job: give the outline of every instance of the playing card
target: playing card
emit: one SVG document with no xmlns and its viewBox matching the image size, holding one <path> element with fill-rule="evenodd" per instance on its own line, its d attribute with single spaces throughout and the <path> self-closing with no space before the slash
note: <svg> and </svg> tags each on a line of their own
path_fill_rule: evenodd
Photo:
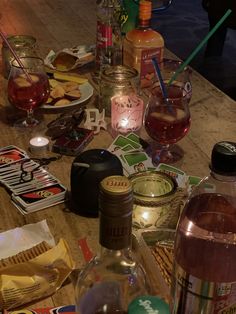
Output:
<svg viewBox="0 0 236 314">
<path fill-rule="evenodd" d="M 55 203 L 65 199 L 66 189 L 63 185 L 59 184 L 55 184 L 51 186 L 39 189 L 31 192 L 18 195 L 13 194 L 12 196 L 12 200 L 18 204 L 25 210 L 36 209 L 40 209 L 45 208 L 45 206 L 51 205 Z"/>
<path fill-rule="evenodd" d="M 187 183 L 188 179 L 187 175 L 181 170 L 172 166 L 162 163 L 161 163 L 157 166 L 157 170 L 161 171 L 165 173 L 166 173 L 171 176 L 176 180 L 179 187 L 185 188 Z"/>
<path fill-rule="evenodd" d="M 130 145 L 132 148 L 137 150 L 142 149 L 142 148 L 141 144 L 138 143 L 122 135 L 118 135 L 113 142 L 108 148 L 109 151 L 113 153 L 117 150 L 128 145 Z"/>
<path fill-rule="evenodd" d="M 29 158 L 25 152 L 24 154 L 21 150 L 15 149 L 11 149 L 9 150 L 4 150 L 0 151 L 0 167 L 4 167 L 4 166 L 12 164 L 20 161 Z"/>
<path fill-rule="evenodd" d="M 59 181 L 40 165 L 40 163 L 30 159 L 26 152 L 13 145 L 10 145 L 6 147 L 0 148 L 0 180 L 2 184 L 12 192 L 12 201 L 22 214 L 42 209 L 65 201 L 66 189 Z"/>
<path fill-rule="evenodd" d="M 117 153 L 122 163 L 123 168 L 127 171 L 129 175 L 136 172 L 145 171 L 147 170 L 154 169 L 154 167 L 150 158 L 145 152 L 141 151 L 131 151 L 125 152 L 121 150 L 120 149 Z"/>
</svg>

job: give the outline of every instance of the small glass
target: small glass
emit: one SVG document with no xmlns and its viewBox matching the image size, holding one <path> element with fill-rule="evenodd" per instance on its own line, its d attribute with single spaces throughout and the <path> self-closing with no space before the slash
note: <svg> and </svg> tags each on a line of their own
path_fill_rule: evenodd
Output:
<svg viewBox="0 0 236 314">
<path fill-rule="evenodd" d="M 7 38 L 9 42 L 12 47 L 16 52 L 19 57 L 32 56 L 37 56 L 37 49 L 36 40 L 37 39 L 32 36 L 28 35 L 13 35 L 15 36 L 10 36 Z M 3 42 L 2 47 L 2 67 L 3 75 L 5 79 L 8 79 L 9 73 L 10 73 L 11 63 L 14 59 L 14 57 L 5 42 Z"/>
<path fill-rule="evenodd" d="M 100 112 L 105 108 L 105 116 L 111 117 L 111 99 L 115 96 L 123 96 L 133 94 L 139 95 L 138 84 L 138 74 L 137 70 L 131 67 L 126 66 L 122 66 L 110 66 L 104 69 L 101 74 L 100 84 L 99 107 Z"/>
</svg>

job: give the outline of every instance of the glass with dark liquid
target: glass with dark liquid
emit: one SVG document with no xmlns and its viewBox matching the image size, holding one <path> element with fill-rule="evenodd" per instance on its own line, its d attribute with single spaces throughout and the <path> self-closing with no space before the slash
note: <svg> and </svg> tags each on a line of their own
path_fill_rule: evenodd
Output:
<svg viewBox="0 0 236 314">
<path fill-rule="evenodd" d="M 37 107 L 46 102 L 50 92 L 48 78 L 46 73 L 44 69 L 44 65 L 43 60 L 37 57 L 22 57 L 20 59 L 24 67 L 23 69 L 18 63 L 16 59 L 12 63 L 11 69 L 8 81 L 8 98 L 11 104 L 18 108 L 23 110 L 27 112 L 27 117 L 16 122 L 15 126 L 26 127 L 30 127 L 34 126 L 38 124 L 38 120 L 35 119 L 33 115 L 33 110 Z"/>
</svg>

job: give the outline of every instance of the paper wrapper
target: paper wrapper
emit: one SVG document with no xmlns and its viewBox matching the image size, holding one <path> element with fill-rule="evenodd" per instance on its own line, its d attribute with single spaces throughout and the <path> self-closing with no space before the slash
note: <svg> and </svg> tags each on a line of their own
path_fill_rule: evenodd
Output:
<svg viewBox="0 0 236 314">
<path fill-rule="evenodd" d="M 62 284 L 72 271 L 75 265 L 68 246 L 65 240 L 61 239 L 58 244 L 50 248 L 49 244 L 45 241 L 41 242 L 34 246 L 12 256 L 6 257 L 0 260 L 0 307 L 3 309 L 13 309 L 38 299 L 46 297 L 56 292 L 56 290 L 60 288 Z"/>
<path fill-rule="evenodd" d="M 83 45 L 71 48 L 66 48 L 60 51 L 56 52 L 52 50 L 50 51 L 44 60 L 45 65 L 54 70 L 65 72 L 75 69 L 93 61 L 94 61 L 95 58 L 94 53 L 94 46 L 90 46 Z"/>
</svg>

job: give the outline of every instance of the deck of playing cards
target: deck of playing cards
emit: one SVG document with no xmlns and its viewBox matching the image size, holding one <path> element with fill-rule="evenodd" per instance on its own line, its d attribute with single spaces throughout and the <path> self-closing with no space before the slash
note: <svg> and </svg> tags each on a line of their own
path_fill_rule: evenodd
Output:
<svg viewBox="0 0 236 314">
<path fill-rule="evenodd" d="M 38 163 L 29 157 L 26 152 L 13 145 L 11 145 L 0 149 L 0 182 L 12 193 L 11 196 L 13 203 L 21 213 L 26 214 L 43 209 L 50 206 L 63 202 L 65 200 L 66 188 L 59 182 L 57 178 L 53 176 Z"/>
<path fill-rule="evenodd" d="M 151 159 L 143 149 L 143 140 L 139 138 L 139 136 L 134 133 L 130 133 L 126 136 L 122 135 L 118 135 L 113 142 L 108 148 L 108 150 L 117 156 L 120 160 L 122 164 L 124 170 L 124 174 L 128 176 L 133 173 L 141 171 L 150 170 L 154 170 L 155 168 L 153 164 Z"/>
</svg>

